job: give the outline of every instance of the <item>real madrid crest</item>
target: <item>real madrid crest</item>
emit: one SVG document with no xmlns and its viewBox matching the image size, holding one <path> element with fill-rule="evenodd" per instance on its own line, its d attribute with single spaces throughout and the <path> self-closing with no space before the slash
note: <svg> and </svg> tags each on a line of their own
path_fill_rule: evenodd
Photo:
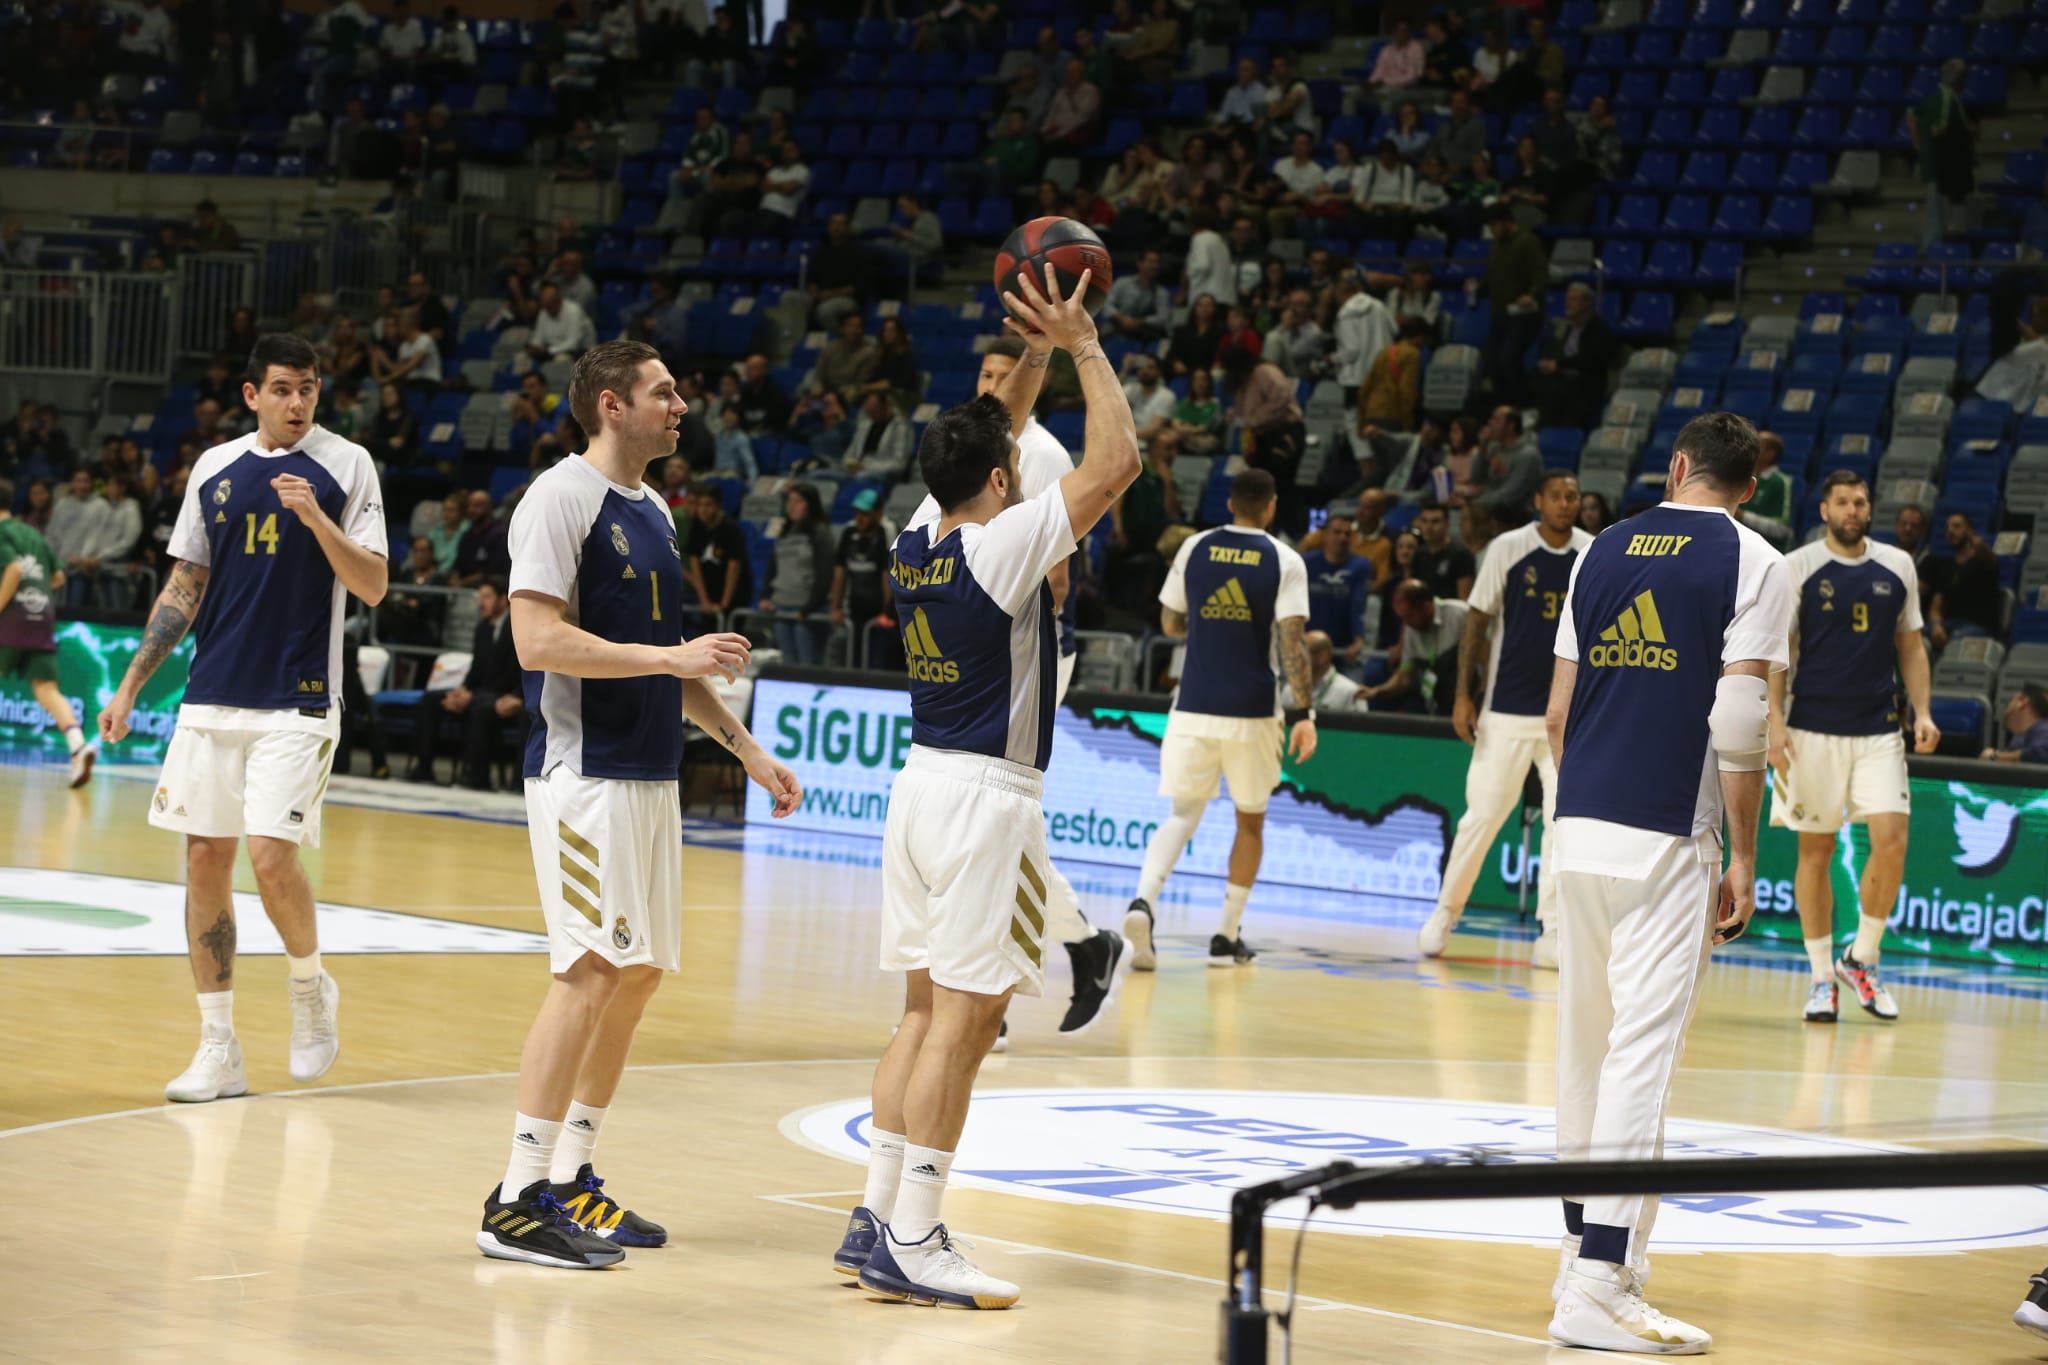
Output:
<svg viewBox="0 0 2048 1365">
<path fill-rule="evenodd" d="M 668 544 L 675 558 L 680 562 L 681 556 L 679 544 L 673 533 L 668 539 Z"/>
<path fill-rule="evenodd" d="M 1824 598 L 1832 598 L 1835 591 L 1832 580 L 1823 578 L 1819 585 L 1819 593 Z"/>
<path fill-rule="evenodd" d="M 230 498 L 232 491 L 231 479 L 223 478 L 218 481 L 212 494 L 213 500 L 217 505 L 224 505 Z"/>
<path fill-rule="evenodd" d="M 623 556 L 630 554 L 630 545 L 624 532 L 620 525 L 615 522 L 610 524 L 611 542 L 616 552 Z"/>
<path fill-rule="evenodd" d="M 632 942 L 632 934 L 628 921 L 621 915 L 616 919 L 612 932 L 612 936 L 615 946 L 621 951 L 629 950 Z"/>
</svg>

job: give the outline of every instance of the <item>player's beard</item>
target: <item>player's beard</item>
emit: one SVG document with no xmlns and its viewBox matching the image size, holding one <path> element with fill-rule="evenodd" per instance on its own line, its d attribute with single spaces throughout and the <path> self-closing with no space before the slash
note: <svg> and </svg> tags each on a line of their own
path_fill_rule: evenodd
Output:
<svg viewBox="0 0 2048 1365">
<path fill-rule="evenodd" d="M 1848 548 L 1853 549 L 1862 543 L 1868 533 L 1868 525 L 1851 520 L 1847 520 L 1839 525 L 1829 523 L 1830 532 L 1836 541 Z"/>
</svg>

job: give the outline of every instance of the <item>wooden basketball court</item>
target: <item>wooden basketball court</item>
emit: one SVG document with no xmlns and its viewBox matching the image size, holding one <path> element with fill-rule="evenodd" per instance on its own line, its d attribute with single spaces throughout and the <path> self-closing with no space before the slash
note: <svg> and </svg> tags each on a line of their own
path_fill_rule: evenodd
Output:
<svg viewBox="0 0 2048 1365">
<path fill-rule="evenodd" d="M 949 1195 L 947 1219 L 987 1268 L 1025 1287 L 1009 1313 L 943 1313 L 875 1302 L 832 1278 L 828 1262 L 862 1181 L 837 1116 L 858 1116 L 900 989 L 875 971 L 876 846 L 738 830 L 686 850 L 686 961 L 652 1005 L 598 1156 L 612 1189 L 671 1230 L 671 1243 L 600 1274 L 569 1274 L 485 1260 L 472 1244 L 480 1203 L 502 1168 L 519 1046 L 547 977 L 534 952 L 434 951 L 328 952 L 342 991 L 340 1062 L 315 1088 L 288 1082 L 282 958 L 243 956 L 236 1015 L 255 1095 L 193 1108 L 159 1102 L 197 1037 L 184 960 L 117 945 L 99 955 L 7 949 L 0 957 L 0 1017 L 14 1046 L 0 1077 L 0 1168 L 18 1220 L 0 1255 L 9 1319 L 0 1357 L 23 1360 L 499 1360 L 1190 1362 L 1214 1358 L 1225 1227 L 1167 1206 L 1228 1188 L 1205 1163 L 1258 1133 L 1310 1133 L 1320 1122 L 1260 1125 L 1238 1115 L 1368 1114 L 1397 1145 L 1429 1140 L 1421 1121 L 1497 1126 L 1506 1148 L 1541 1146 L 1538 1112 L 1551 1102 L 1554 977 L 1529 973 L 1526 936 L 1459 933 L 1445 962 L 1412 960 L 1420 903 L 1307 905 L 1282 889 L 1255 893 L 1244 934 L 1265 955 L 1248 971 L 1208 971 L 1201 960 L 1219 887 L 1184 878 L 1163 906 L 1161 971 L 1129 981 L 1114 1018 L 1083 1040 L 1054 1035 L 1066 973 L 1011 1013 L 1012 1051 L 987 1063 L 981 1085 L 1043 1126 L 1195 1115 L 1136 1172 L 1125 1149 L 1038 1150 L 1039 1174 L 993 1174 Z M 2048 1243 L 2043 1191 L 1942 1192 L 1911 1205 L 1816 1194 L 1665 1213 L 1659 1233 L 1721 1229 L 1748 1250 L 1656 1254 L 1654 1303 L 1715 1333 L 1717 1358 L 1737 1362 L 2018 1362 L 2048 1355 L 2007 1321 Z M 2047 982 L 1886 961 L 1904 1019 L 1802 1027 L 1792 958 L 1753 950 L 1718 960 L 1677 1088 L 1676 1119 L 1839 1145 L 1925 1150 L 2048 1144 Z M 1555 1250 L 1517 1236 L 1551 1211 L 1450 1204 L 1402 1210 L 1414 1233 L 1310 1231 L 1295 1326 L 1299 1361 L 1563 1361 L 1544 1336 Z M 494 930 L 539 931 L 523 827 L 342 804 L 330 802 L 312 870 L 321 902 Z M 180 843 L 144 825 L 148 783 L 115 777 L 73 795 L 53 769 L 0 768 L 0 817 L 13 867 L 179 883 Z M 4 894 L 0 912 L 50 934 L 140 921 L 134 888 L 78 910 L 78 893 Z M 1093 917 L 1113 923 L 1129 888 L 1115 871 L 1070 867 Z M 1241 1184 L 1350 1150 L 1327 1133 L 1244 1169 Z M 1268 1271 L 1282 1289 L 1298 1207 L 1268 1224 Z M 959 1169 L 981 1169 L 971 1128 Z M 990 1144 L 1020 1139 L 994 1119 Z"/>
</svg>

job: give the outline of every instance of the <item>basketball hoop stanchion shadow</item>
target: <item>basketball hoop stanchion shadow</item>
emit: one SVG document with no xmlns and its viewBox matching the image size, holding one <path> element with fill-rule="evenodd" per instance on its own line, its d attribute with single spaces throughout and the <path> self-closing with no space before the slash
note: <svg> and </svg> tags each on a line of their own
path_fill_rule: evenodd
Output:
<svg viewBox="0 0 2048 1365">
<path fill-rule="evenodd" d="M 1307 1195 L 1313 1207 L 1349 1208 L 1361 1203 L 1483 1199 L 1574 1198 L 1615 1195 L 1687 1195 L 1856 1189 L 2024 1186 L 2048 1183 L 2048 1151 L 2002 1151 L 1831 1157 L 1763 1157 L 1579 1163 L 1517 1161 L 1477 1151 L 1468 1159 L 1366 1168 L 1345 1161 L 1237 1191 L 1231 1202 L 1228 1292 L 1223 1304 L 1218 1359 L 1224 1365 L 1267 1365 L 1269 1322 L 1277 1315 L 1262 1303 L 1264 1214 L 1279 1201 Z"/>
</svg>

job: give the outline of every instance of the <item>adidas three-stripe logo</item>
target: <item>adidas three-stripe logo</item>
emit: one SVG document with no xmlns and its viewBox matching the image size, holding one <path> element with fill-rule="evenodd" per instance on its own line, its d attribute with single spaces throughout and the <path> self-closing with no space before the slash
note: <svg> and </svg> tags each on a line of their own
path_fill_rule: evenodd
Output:
<svg viewBox="0 0 2048 1365">
<path fill-rule="evenodd" d="M 1601 631 L 1599 642 L 1587 652 L 1587 664 L 1593 667 L 1638 667 L 1669 671 L 1676 670 L 1679 652 L 1666 644 L 1665 630 L 1652 593 L 1646 589 L 1621 611 L 1614 624 Z"/>
<path fill-rule="evenodd" d="M 1203 619 L 1218 620 L 1251 621 L 1252 611 L 1247 597 L 1238 579 L 1233 577 L 1209 595 L 1199 614 Z"/>
<path fill-rule="evenodd" d="M 908 675 L 912 680 L 929 683 L 952 683 L 960 680 L 959 664 L 945 659 L 933 633 L 925 608 L 920 606 L 903 622 L 901 630 L 905 649 Z"/>
</svg>

